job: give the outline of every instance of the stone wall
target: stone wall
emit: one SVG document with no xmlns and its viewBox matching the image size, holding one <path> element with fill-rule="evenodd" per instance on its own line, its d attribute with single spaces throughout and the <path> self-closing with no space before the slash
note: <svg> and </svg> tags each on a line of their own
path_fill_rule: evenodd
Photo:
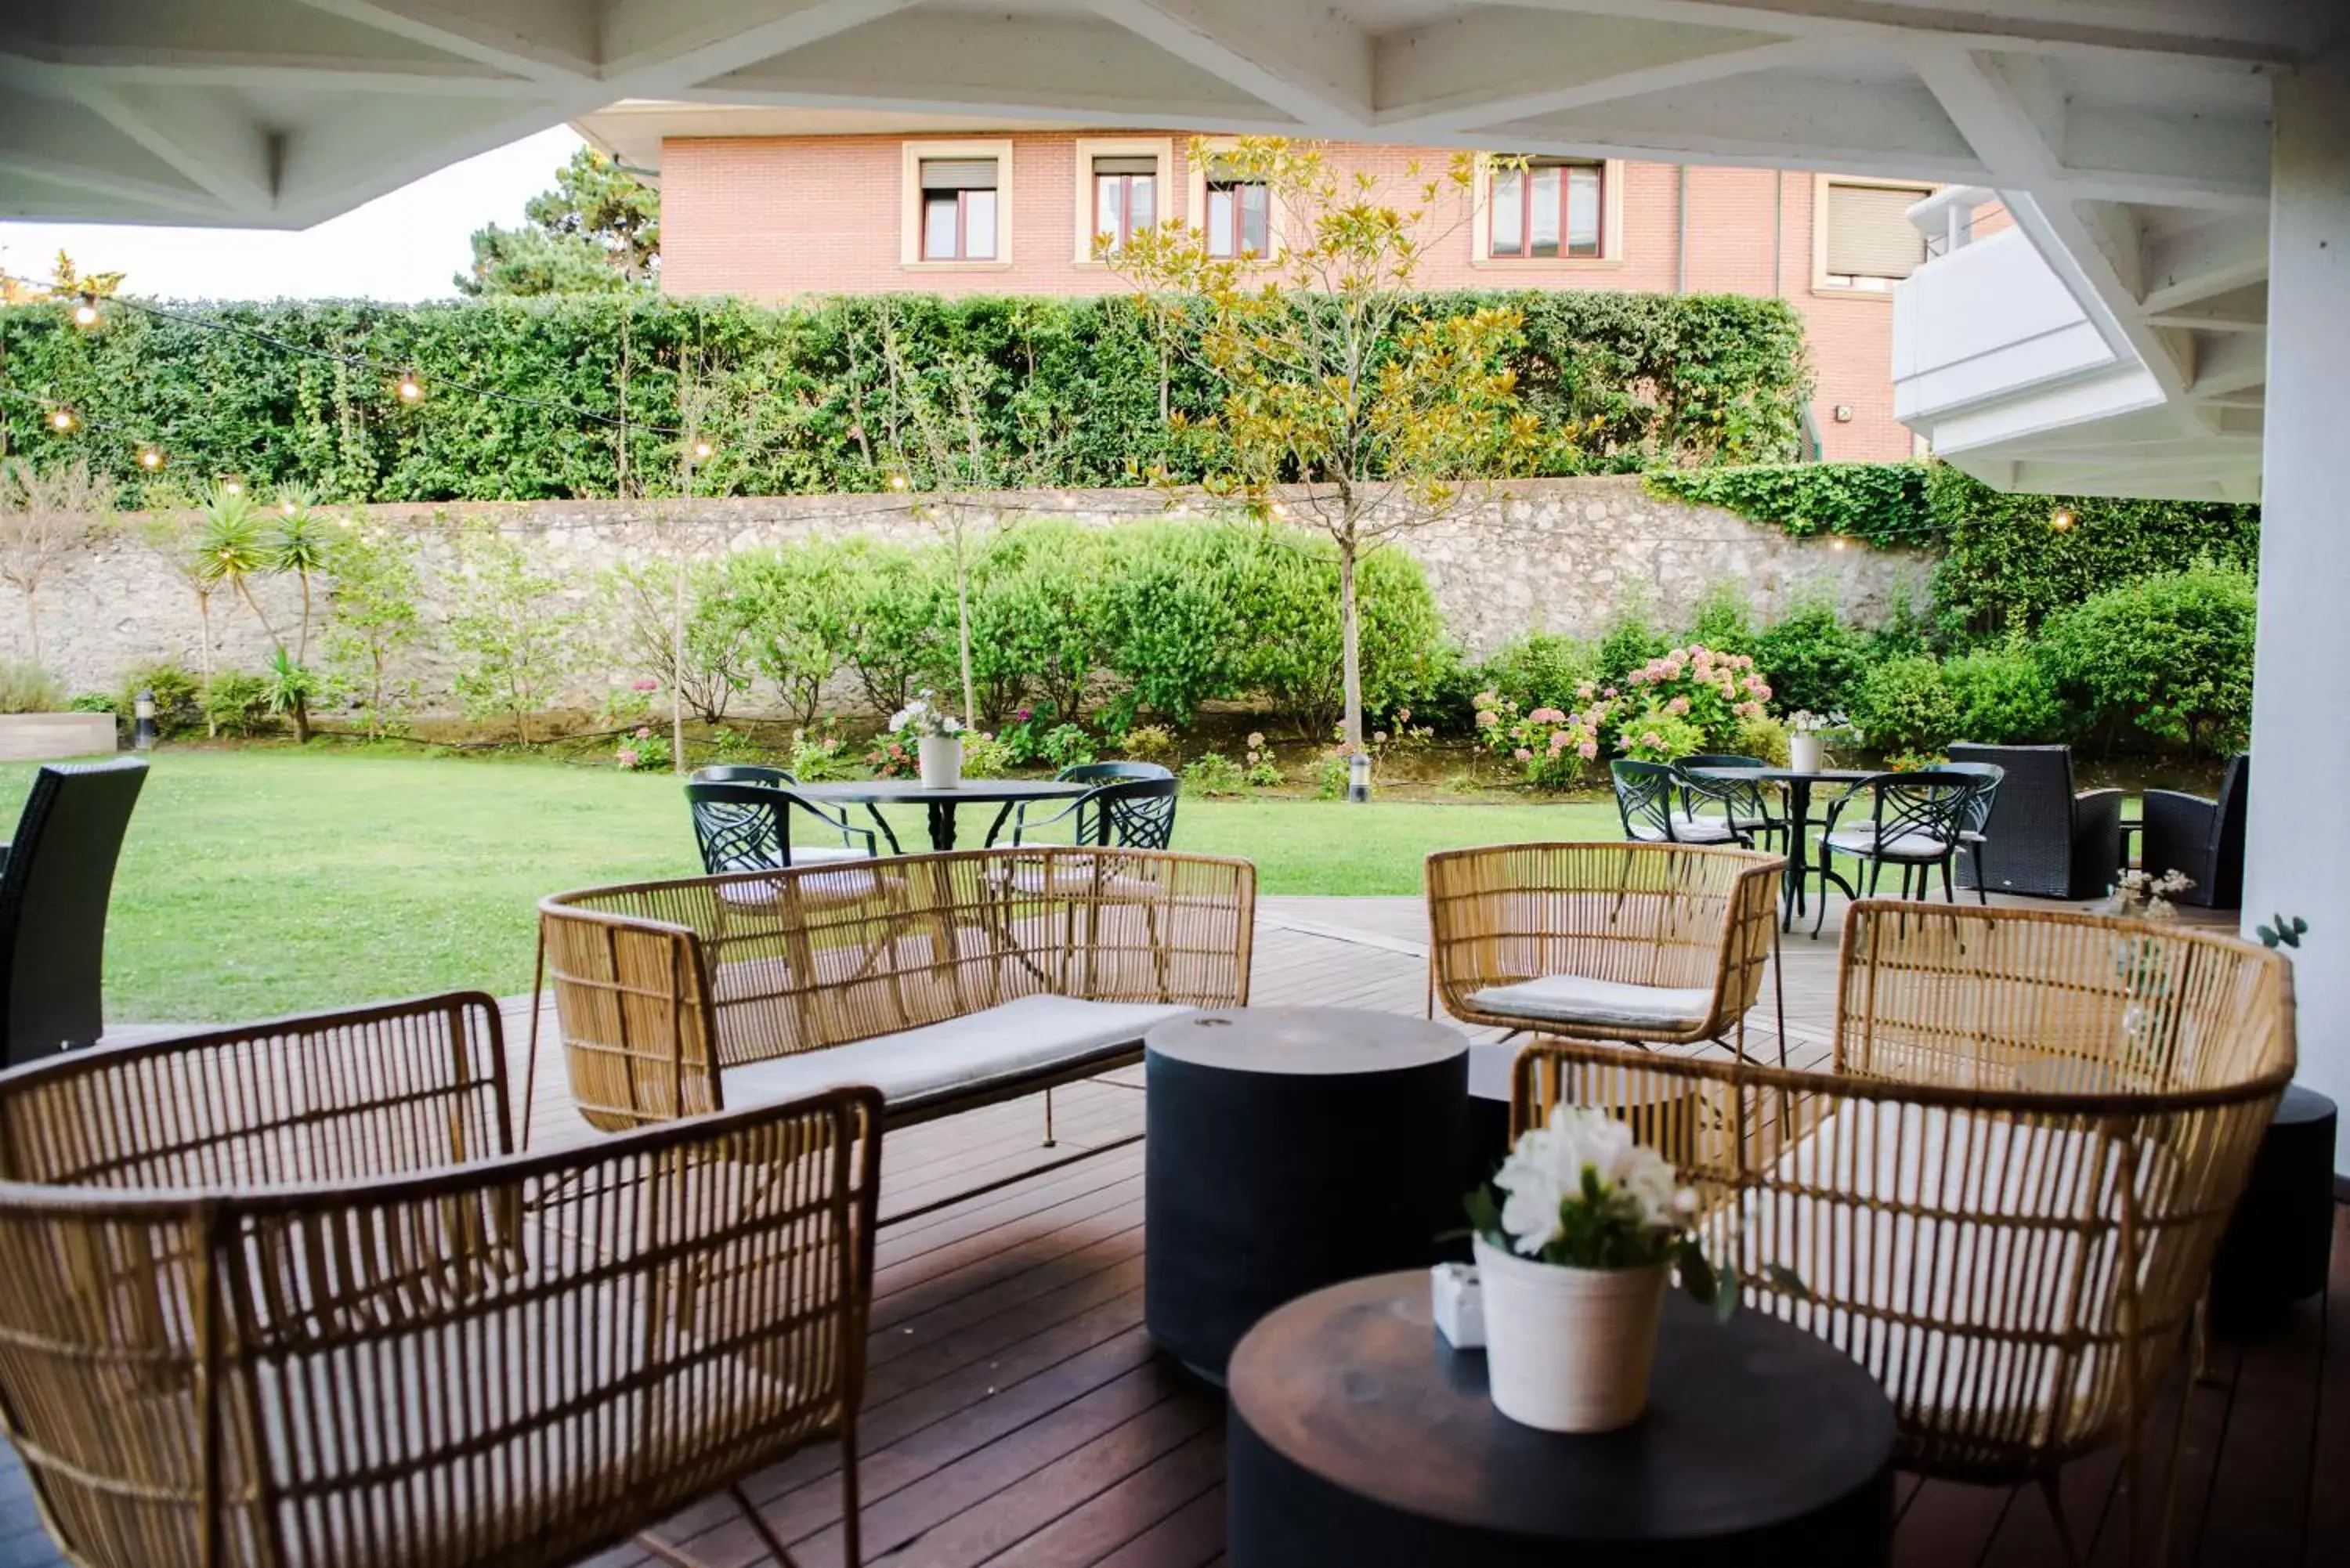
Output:
<svg viewBox="0 0 2350 1568">
<path fill-rule="evenodd" d="M 1930 561 L 1919 555 L 1797 539 L 1716 508 L 1691 506 L 1648 494 L 1633 476 L 1518 482 L 1483 505 L 1402 539 L 1424 567 L 1452 636 L 1479 655 L 1529 629 L 1596 636 L 1621 608 L 1641 607 L 1666 628 L 1685 624 L 1694 605 L 1719 582 L 1736 582 L 1765 621 L 1800 596 L 1824 595 L 1862 622 L 1884 618 L 1896 594 L 1922 587 Z M 663 555 L 670 528 L 680 527 L 705 556 L 817 535 L 865 533 L 920 541 L 941 534 L 895 496 L 791 496 L 675 503 L 608 501 L 380 505 L 352 509 L 366 524 L 412 529 L 422 542 L 422 634 L 403 674 L 418 681 L 426 709 L 448 707 L 452 672 L 445 648 L 457 530 L 484 521 L 525 542 L 540 566 L 565 579 L 577 604 L 602 613 L 598 575 L 618 563 Z M 45 662 L 70 691 L 113 690 L 130 668 L 167 658 L 200 668 L 199 620 L 188 587 L 144 542 L 140 517 L 126 514 L 51 570 L 38 595 Z M 1161 514 L 1154 497 L 1132 490 L 1013 493 L 995 499 L 998 517 L 1058 514 L 1100 526 Z M 270 645 L 253 612 L 227 595 L 216 595 L 211 606 L 215 669 L 259 670 Z M 0 656 L 22 660 L 31 652 L 21 596 L 11 588 L 0 604 Z M 291 580 L 256 583 L 260 608 L 283 628 L 296 619 L 300 595 Z M 608 681 L 627 676 L 616 656 L 572 695 L 590 704 Z"/>
</svg>

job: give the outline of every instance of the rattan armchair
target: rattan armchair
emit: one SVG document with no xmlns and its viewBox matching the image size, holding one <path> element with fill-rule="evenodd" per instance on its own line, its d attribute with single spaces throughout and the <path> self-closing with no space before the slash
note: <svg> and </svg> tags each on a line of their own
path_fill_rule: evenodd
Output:
<svg viewBox="0 0 2350 1568">
<path fill-rule="evenodd" d="M 629 1539 L 699 1499 L 740 1479 L 822 1438 L 841 1439 L 847 1560 L 858 1559 L 854 1427 L 862 1387 L 878 1179 L 877 1096 L 861 1089 L 654 1129 L 580 1149 L 515 1158 L 498 1011 L 487 996 L 458 994 L 70 1056 L 0 1076 L 0 1418 L 23 1459 L 45 1524 L 75 1563 L 109 1568 L 552 1568 Z"/>
<path fill-rule="evenodd" d="M 1776 947 L 1783 857 L 1752 850 L 1667 844 L 1602 842 L 1507 845 L 1436 853 L 1426 861 L 1431 998 L 1462 1022 L 1550 1035 L 1644 1045 L 1720 1043 L 1744 1055 L 1746 1014 L 1755 1004 Z M 1783 987 L 1778 990 L 1780 1057 L 1784 1054 Z"/>
<path fill-rule="evenodd" d="M 1931 1476 L 1992 1484 L 2038 1483 L 2070 1548 L 2057 1483 L 2063 1466 L 2101 1446 L 2124 1441 L 2134 1546 L 2143 1499 L 2139 1435 L 2148 1409 L 2183 1341 L 2212 1256 L 2295 1062 L 2289 968 L 2279 956 L 2220 934 L 2095 916 L 1871 901 L 1855 904 L 1844 928 L 1834 1069 L 1809 1074 L 1701 1058 L 1630 1055 L 1569 1042 L 1536 1042 L 1517 1061 L 1512 1123 L 1529 1127 L 1561 1102 L 1614 1109 L 1675 1162 L 1705 1199 L 1700 1224 L 1710 1257 L 1734 1262 L 1750 1304 L 1780 1314 L 1846 1349 L 1882 1380 L 1898 1410 L 1901 1464 Z M 1772 1276 L 1773 1266 L 1795 1272 L 1804 1294 Z"/>
</svg>

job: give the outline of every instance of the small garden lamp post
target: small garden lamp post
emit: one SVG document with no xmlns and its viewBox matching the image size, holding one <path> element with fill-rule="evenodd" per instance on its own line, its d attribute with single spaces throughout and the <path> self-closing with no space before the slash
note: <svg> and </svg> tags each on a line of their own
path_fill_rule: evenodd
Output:
<svg viewBox="0 0 2350 1568">
<path fill-rule="evenodd" d="M 1351 803 L 1367 803 L 1369 799 L 1373 759 L 1367 752 L 1357 750 L 1347 757 L 1348 784 L 1346 799 Z"/>
<path fill-rule="evenodd" d="M 143 688 L 137 692 L 134 701 L 133 746 L 136 751 L 142 753 L 152 751 L 157 736 L 154 693 L 151 688 Z"/>
</svg>

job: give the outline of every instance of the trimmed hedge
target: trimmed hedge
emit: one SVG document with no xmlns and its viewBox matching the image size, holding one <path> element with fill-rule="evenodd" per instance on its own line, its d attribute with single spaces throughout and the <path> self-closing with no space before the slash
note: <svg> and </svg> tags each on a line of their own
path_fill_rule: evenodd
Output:
<svg viewBox="0 0 2350 1568">
<path fill-rule="evenodd" d="M 1647 487 L 1665 497 L 1725 508 L 1751 519 L 1774 524 L 1794 536 L 1843 535 L 1882 547 L 1937 547 L 1942 544 L 1946 521 L 1929 503 L 1926 463 L 1823 462 L 1653 471 L 1645 476 Z"/>
<path fill-rule="evenodd" d="M 0 373 L 20 396 L 0 398 L 9 449 L 50 450 L 66 441 L 123 480 L 137 480 L 136 442 L 160 443 L 177 474 L 202 480 L 231 472 L 265 485 L 300 482 L 336 502 L 567 498 L 616 494 L 625 462 L 638 483 L 657 490 L 678 472 L 673 440 L 639 431 L 627 438 L 577 411 L 619 420 L 625 358 L 628 421 L 645 426 L 677 426 L 680 363 L 702 363 L 718 406 L 749 410 L 752 428 L 729 430 L 696 480 L 703 494 L 876 491 L 888 478 L 879 298 L 832 299 L 779 308 L 729 299 L 575 296 L 416 306 L 338 301 L 190 306 L 244 330 L 227 331 L 116 306 L 99 331 L 77 331 L 55 305 L 0 307 Z M 1587 431 L 1567 470 L 1631 471 L 1659 462 L 1760 462 L 1791 453 L 1808 383 L 1800 320 L 1786 302 L 1734 296 L 1523 291 L 1423 296 L 1416 308 L 1438 314 L 1503 303 L 1523 313 L 1518 383 L 1538 418 Z M 1129 299 L 902 296 L 886 301 L 908 363 L 977 358 L 993 369 L 983 416 L 999 471 L 1037 486 L 1132 485 L 1156 462 L 1188 479 L 1197 458 L 1159 416 L 1160 346 Z M 429 395 L 403 406 L 388 374 L 318 359 L 244 334 L 416 370 Z M 1178 352 L 1168 391 L 1172 409 L 1195 417 L 1213 408 L 1218 389 Z M 45 431 L 40 397 L 62 400 L 112 427 L 60 438 Z"/>
</svg>

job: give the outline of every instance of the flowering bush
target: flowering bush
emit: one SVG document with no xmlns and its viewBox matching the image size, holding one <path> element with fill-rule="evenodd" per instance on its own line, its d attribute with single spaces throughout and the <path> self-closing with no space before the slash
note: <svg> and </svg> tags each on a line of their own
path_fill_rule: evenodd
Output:
<svg viewBox="0 0 2350 1568">
<path fill-rule="evenodd" d="M 1708 735 L 1685 713 L 1653 701 L 1624 719 L 1616 735 L 1617 749 L 1626 757 L 1646 762 L 1667 763 L 1707 750 Z"/>
<path fill-rule="evenodd" d="M 1471 1191 L 1466 1204 L 1472 1227 L 1490 1245 L 1546 1264 L 1583 1269 L 1615 1270 L 1673 1264 L 1685 1292 L 1725 1319 L 1735 1310 L 1740 1293 L 1736 1272 L 1727 1262 L 1717 1271 L 1706 1259 L 1690 1229 L 1700 1201 L 1659 1153 L 1635 1142 L 1630 1127 L 1603 1110 L 1560 1105 L 1544 1125 L 1523 1133 L 1489 1185 Z M 1771 1278 L 1782 1290 L 1799 1296 L 1807 1293 L 1794 1272 L 1773 1266 Z"/>
<path fill-rule="evenodd" d="M 887 728 L 892 735 L 903 734 L 910 738 L 924 739 L 961 735 L 966 727 L 962 720 L 942 711 L 931 701 L 933 693 L 926 688 L 910 702 L 891 716 Z"/>
<path fill-rule="evenodd" d="M 864 760 L 875 778 L 881 779 L 911 778 L 919 774 L 919 751 L 911 740 L 886 732 L 876 736 Z"/>
<path fill-rule="evenodd" d="M 640 725 L 620 741 L 614 756 L 615 763 L 623 771 L 667 771 L 671 765 L 670 747 L 666 739 L 657 735 L 650 726 Z"/>
<path fill-rule="evenodd" d="M 1250 787 L 1278 787 L 1285 782 L 1285 778 L 1263 732 L 1251 732 L 1246 738 L 1246 752 L 1243 762 L 1244 781 Z"/>
<path fill-rule="evenodd" d="M 1773 692 L 1750 655 L 1719 651 L 1694 641 L 1686 647 L 1673 649 L 1628 671 L 1624 678 L 1627 697 L 1670 718 L 1685 720 L 1697 732 L 1700 741 L 1679 754 L 1717 747 L 1732 740 L 1741 721 L 1762 716 Z"/>
<path fill-rule="evenodd" d="M 1577 707 L 1572 711 L 1544 705 L 1522 712 L 1516 701 L 1490 689 L 1475 695 L 1477 733 L 1487 751 L 1509 757 L 1521 767 L 1528 784 L 1557 790 L 1571 785 L 1599 759 L 1608 727 L 1620 701 L 1616 689 L 1586 681 L 1576 688 Z"/>
</svg>

